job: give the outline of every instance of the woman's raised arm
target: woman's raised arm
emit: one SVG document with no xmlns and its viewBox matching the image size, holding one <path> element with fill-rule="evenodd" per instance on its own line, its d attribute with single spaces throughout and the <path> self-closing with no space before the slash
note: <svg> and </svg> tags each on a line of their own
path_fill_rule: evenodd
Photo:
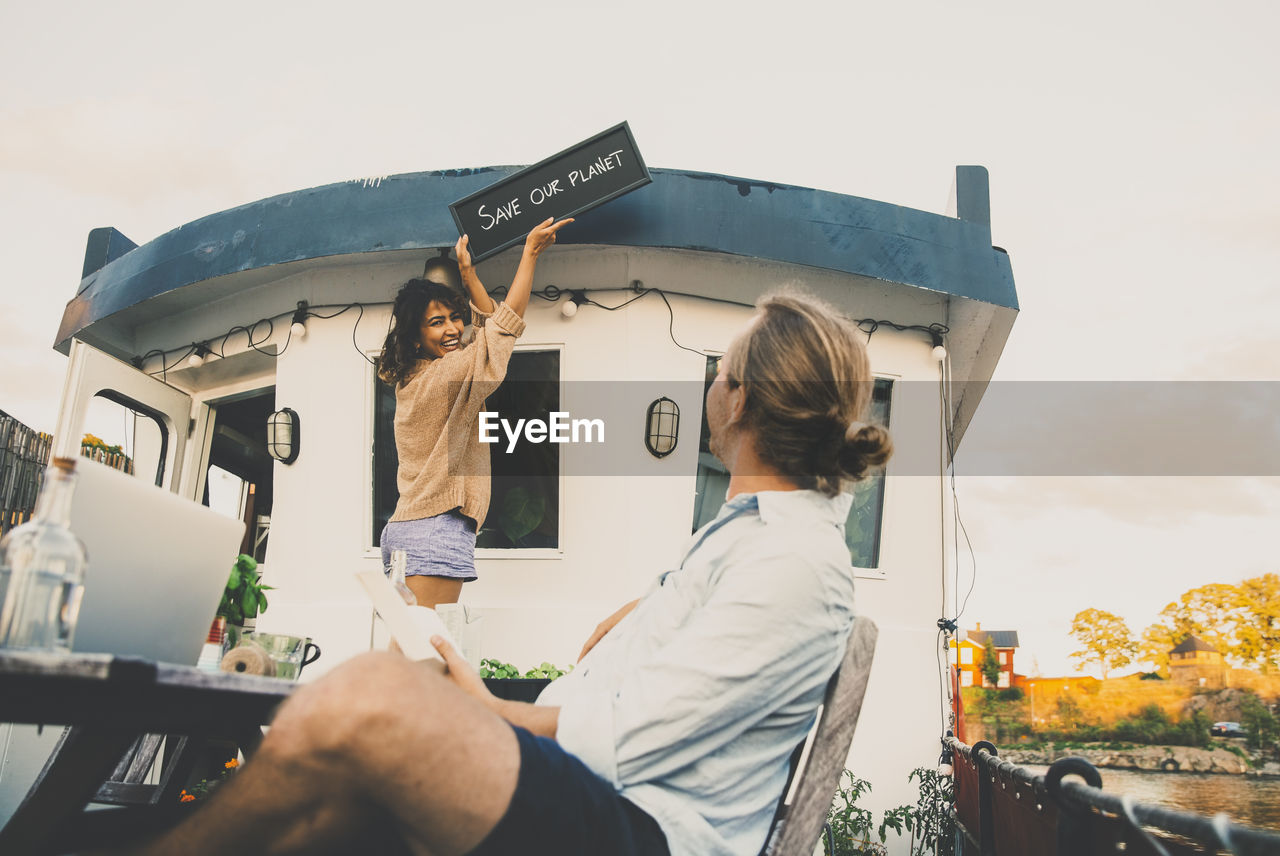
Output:
<svg viewBox="0 0 1280 856">
<path fill-rule="evenodd" d="M 519 266 L 503 302 L 522 318 L 527 308 L 538 256 L 548 247 L 555 243 L 557 231 L 565 225 L 574 222 L 573 217 L 558 221 L 548 218 L 532 230 L 527 237 Z M 493 313 L 495 306 L 475 272 L 468 249 L 469 236 L 463 235 L 455 246 L 461 276 L 472 303 L 485 314 Z"/>
</svg>

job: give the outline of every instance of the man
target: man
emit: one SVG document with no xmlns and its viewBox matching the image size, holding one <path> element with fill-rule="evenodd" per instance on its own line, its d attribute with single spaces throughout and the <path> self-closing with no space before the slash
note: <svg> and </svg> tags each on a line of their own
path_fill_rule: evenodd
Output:
<svg viewBox="0 0 1280 856">
<path fill-rule="evenodd" d="M 853 326 L 813 299 L 776 295 L 761 301 L 759 311 L 725 356 L 705 402 L 713 450 L 731 474 L 726 503 L 717 518 L 696 533 L 678 570 L 663 574 L 646 595 L 606 619 L 588 641 L 577 670 L 548 687 L 536 705 L 500 700 L 490 695 L 473 669 L 441 639 L 432 640 L 448 664 L 444 670 L 381 651 L 356 658 L 294 695 L 282 708 L 257 755 L 198 812 L 145 850 L 149 853 L 314 853 L 379 852 L 387 839 L 420 854 L 633 854 L 637 856 L 754 856 L 762 846 L 787 777 L 789 755 L 810 729 L 828 679 L 840 662 L 853 618 L 853 575 L 842 533 L 850 499 L 839 488 L 887 460 L 892 446 L 884 430 L 861 423 L 873 382 L 861 338 Z"/>
</svg>

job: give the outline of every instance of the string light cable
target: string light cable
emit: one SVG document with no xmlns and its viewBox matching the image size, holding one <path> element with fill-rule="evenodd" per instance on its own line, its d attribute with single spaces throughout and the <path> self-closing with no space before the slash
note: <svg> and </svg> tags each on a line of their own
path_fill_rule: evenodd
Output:
<svg viewBox="0 0 1280 856">
<path fill-rule="evenodd" d="M 366 307 L 391 306 L 393 301 L 357 302 L 311 306 L 305 301 L 299 301 L 296 308 L 244 325 L 236 325 L 223 334 L 200 343 L 169 349 L 153 349 L 132 360 L 134 366 L 142 370 L 149 359 L 160 357 L 160 368 L 146 373 L 166 379 L 168 371 L 203 348 L 220 359 L 225 359 L 228 342 L 236 335 L 244 333 L 248 350 L 278 358 L 286 352 L 295 335 L 305 337 L 305 323 L 308 318 L 333 319 L 352 309 L 358 312 L 352 331 L 352 346 L 366 362 L 376 366 L 377 362 L 358 347 L 357 331 Z M 566 289 L 550 284 L 531 292 L 531 296 L 550 302 L 557 302 L 565 293 L 572 294 L 575 304 L 593 306 L 613 313 L 651 294 L 657 294 L 668 309 L 668 337 L 678 348 L 706 357 L 708 352 L 685 346 L 674 336 L 674 310 L 667 296 L 678 296 L 754 309 L 753 303 L 643 286 L 642 281 L 636 280 L 626 287 L 591 289 Z M 946 325 L 936 323 L 928 325 L 906 324 L 880 319 L 849 319 L 870 337 L 883 326 L 901 332 L 923 332 L 935 341 L 950 331 Z M 264 347 L 274 336 L 276 321 L 287 318 L 291 321 L 283 344 L 274 353 Z M 633 296 L 615 305 L 608 305 L 590 297 L 589 293 L 619 292 L 630 292 Z M 487 292 L 497 299 L 506 294 L 508 287 L 500 286 Z M 179 355 L 170 362 L 171 354 Z M 328 313 L 316 310 L 336 310 Z"/>
<path fill-rule="evenodd" d="M 357 302 L 338 304 L 311 306 L 304 301 L 299 301 L 298 308 L 269 317 L 262 318 L 250 324 L 233 326 L 223 334 L 203 342 L 171 349 L 152 349 L 130 360 L 136 368 L 143 369 L 148 360 L 159 357 L 161 362 L 160 368 L 145 372 L 150 376 L 167 379 L 167 372 L 187 359 L 205 350 L 207 356 L 215 356 L 219 359 L 225 359 L 228 342 L 235 336 L 244 333 L 248 350 L 275 358 L 286 352 L 296 334 L 301 339 L 305 334 L 305 320 L 310 317 L 325 320 L 337 317 L 354 308 L 359 312 L 352 328 L 352 346 L 369 364 L 376 365 L 358 346 L 357 331 L 366 306 L 380 306 L 391 305 L 390 301 L 368 304 Z M 262 347 L 274 337 L 275 322 L 286 317 L 291 318 L 284 343 L 274 352 Z M 304 332 L 298 334 L 295 325 L 304 325 Z M 338 310 L 327 314 L 314 310 L 334 309 Z M 169 355 L 176 353 L 177 357 L 170 362 Z"/>
<path fill-rule="evenodd" d="M 939 388 L 941 440 L 939 449 L 941 468 L 950 490 L 952 511 L 953 590 L 958 608 L 954 617 L 939 619 L 939 633 L 958 633 L 959 622 L 964 613 L 975 586 L 977 577 L 976 554 L 961 515 L 955 468 L 956 437 L 955 432 L 953 387 L 950 356 L 940 341 L 935 346 L 935 356 L 942 347 L 939 363 Z M 959 538 L 963 535 L 971 566 L 969 587 L 961 601 L 959 594 L 960 582 L 960 549 Z M 954 707 L 949 680 L 945 692 L 948 702 L 948 718 L 954 719 Z M 946 558 L 944 550 L 942 569 L 944 611 L 946 605 L 945 600 Z M 949 643 L 945 648 L 946 655 L 941 662 L 943 668 L 950 665 Z M 944 677 L 940 668 L 940 680 Z"/>
</svg>

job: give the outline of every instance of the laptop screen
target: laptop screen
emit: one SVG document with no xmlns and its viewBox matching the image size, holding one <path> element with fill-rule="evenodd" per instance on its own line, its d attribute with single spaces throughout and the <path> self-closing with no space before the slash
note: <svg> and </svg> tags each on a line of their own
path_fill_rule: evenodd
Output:
<svg viewBox="0 0 1280 856">
<path fill-rule="evenodd" d="M 243 522 L 212 511 L 202 505 L 83 457 L 76 462 L 77 480 L 72 502 L 71 528 L 84 542 L 88 558 L 84 594 L 72 648 L 77 653 L 96 652 L 131 656 L 184 665 L 196 664 L 246 529 Z"/>
</svg>

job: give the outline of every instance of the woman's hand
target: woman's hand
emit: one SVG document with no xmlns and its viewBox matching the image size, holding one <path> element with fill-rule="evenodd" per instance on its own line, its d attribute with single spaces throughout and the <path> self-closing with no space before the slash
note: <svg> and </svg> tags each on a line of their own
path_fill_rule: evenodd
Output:
<svg viewBox="0 0 1280 856">
<path fill-rule="evenodd" d="M 473 263 L 470 255 L 468 246 L 469 242 L 469 236 L 464 234 L 457 241 L 454 248 L 456 257 L 461 271 L 465 271 L 473 268 Z"/>
<path fill-rule="evenodd" d="M 530 232 L 526 239 L 524 252 L 528 256 L 535 258 L 548 247 L 556 242 L 556 234 L 560 228 L 575 221 L 572 217 L 555 222 L 553 217 L 549 217 Z"/>
</svg>

